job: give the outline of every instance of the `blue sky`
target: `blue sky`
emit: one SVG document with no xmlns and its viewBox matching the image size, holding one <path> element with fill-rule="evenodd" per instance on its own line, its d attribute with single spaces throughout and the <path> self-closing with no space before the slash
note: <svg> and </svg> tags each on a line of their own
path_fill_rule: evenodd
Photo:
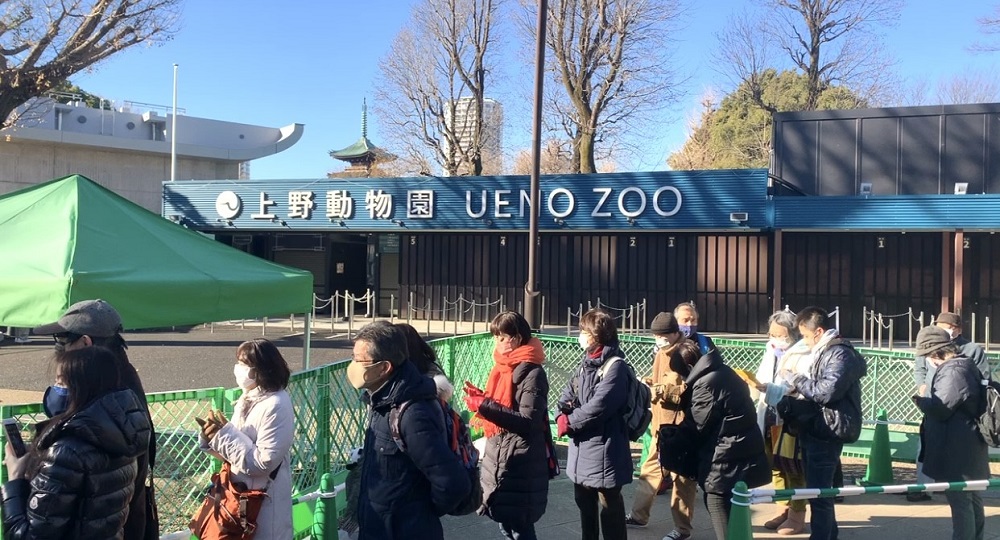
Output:
<svg viewBox="0 0 1000 540">
<path fill-rule="evenodd" d="M 361 99 L 372 98 L 378 63 L 409 16 L 414 0 L 288 1 L 277 4 L 260 0 L 190 0 L 184 3 L 181 27 L 172 40 L 162 45 L 130 49 L 71 79 L 86 91 L 120 102 L 124 100 L 170 105 L 172 99 L 173 63 L 179 63 L 178 104 L 192 116 L 274 127 L 303 122 L 306 131 L 300 143 L 279 154 L 252 162 L 252 179 L 318 178 L 342 166 L 327 155 L 330 150 L 348 146 L 360 136 Z M 972 54 L 966 48 L 981 36 L 975 18 L 989 14 L 994 3 L 983 1 L 948 2 L 911 0 L 904 7 L 899 25 L 887 31 L 886 40 L 901 76 L 911 79 L 922 78 L 935 85 L 938 80 L 966 70 L 1000 73 L 1000 53 Z M 718 0 L 714 2 L 686 1 L 685 21 L 677 37 L 678 71 L 690 77 L 683 98 L 670 114 L 670 120 L 657 133 L 637 135 L 647 140 L 645 157 L 630 167 L 643 170 L 664 169 L 667 155 L 684 143 L 687 119 L 707 89 L 725 89 L 725 80 L 708 66 L 709 55 L 727 14 L 740 10 L 749 0 Z M 505 145 L 517 149 L 530 144 L 529 107 L 506 106 Z M 379 135 L 377 119 L 369 118 L 369 136 L 376 144 L 392 146 Z"/>
</svg>

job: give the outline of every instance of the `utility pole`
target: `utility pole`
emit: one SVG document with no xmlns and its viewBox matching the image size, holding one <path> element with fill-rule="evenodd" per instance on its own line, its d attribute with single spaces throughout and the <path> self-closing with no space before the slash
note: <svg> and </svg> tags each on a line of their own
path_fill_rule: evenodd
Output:
<svg viewBox="0 0 1000 540">
<path fill-rule="evenodd" d="M 527 281 L 524 288 L 524 317 L 532 328 L 538 328 L 540 323 L 540 315 L 536 301 L 541 292 L 536 289 L 537 284 L 538 232 L 540 204 L 541 117 L 542 115 L 547 13 L 547 0 L 539 0 L 536 30 L 536 55 L 532 155 L 532 164 L 530 194 L 530 208 L 528 250 L 528 264 Z"/>
</svg>

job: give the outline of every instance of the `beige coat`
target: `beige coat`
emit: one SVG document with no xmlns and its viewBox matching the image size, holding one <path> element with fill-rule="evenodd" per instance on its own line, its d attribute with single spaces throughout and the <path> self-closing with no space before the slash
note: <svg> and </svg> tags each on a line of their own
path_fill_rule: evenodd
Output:
<svg viewBox="0 0 1000 540">
<path fill-rule="evenodd" d="M 670 363 L 672 348 L 661 348 L 655 355 L 652 370 L 652 375 L 649 380 L 652 397 L 652 426 L 655 433 L 661 424 L 680 424 L 684 417 L 681 396 L 686 387 L 683 376 L 671 369 Z"/>
</svg>

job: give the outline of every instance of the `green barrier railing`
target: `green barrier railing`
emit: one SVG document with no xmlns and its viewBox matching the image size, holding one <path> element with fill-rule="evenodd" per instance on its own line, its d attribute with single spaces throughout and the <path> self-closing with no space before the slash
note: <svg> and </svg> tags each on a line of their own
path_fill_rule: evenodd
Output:
<svg viewBox="0 0 1000 540">
<path fill-rule="evenodd" d="M 323 475 L 342 479 L 351 449 L 360 446 L 363 441 L 364 410 L 357 391 L 346 382 L 346 360 L 293 374 L 288 389 L 295 405 L 296 437 L 291 454 L 293 493 L 298 496 L 320 492 Z M 155 393 L 148 396 L 158 447 L 155 485 L 163 533 L 186 530 L 191 515 L 200 503 L 211 476 L 220 466 L 216 460 L 198 449 L 196 416 L 204 416 L 210 408 L 222 409 L 230 418 L 239 390 L 211 388 L 201 390 Z M 912 356 L 903 353 L 861 349 L 868 362 L 868 376 L 863 379 L 864 409 L 872 421 L 879 409 L 887 409 L 889 419 L 918 423 L 921 415 L 909 398 L 913 391 Z M 481 333 L 432 341 L 444 370 L 457 388 L 453 404 L 457 410 L 465 412 L 460 389 L 464 379 L 483 386 L 492 365 L 493 338 L 490 334 Z M 581 353 L 576 337 L 538 335 L 544 345 L 550 389 L 549 404 L 553 409 L 561 391 L 580 363 Z M 757 368 L 764 350 L 764 343 L 720 338 L 714 340 L 729 365 L 753 371 Z M 639 375 L 650 373 L 652 363 L 653 341 L 650 337 L 622 335 L 621 347 Z M 31 438 L 31 427 L 45 417 L 40 404 L 0 406 L 0 418 L 16 418 L 27 441 Z M 296 508 L 297 537 L 308 537 L 311 527 L 298 525 L 312 516 L 314 499 L 309 499 L 308 508 Z M 7 441 L 0 429 L 0 446 Z M 342 512 L 343 505 L 332 505 Z"/>
</svg>

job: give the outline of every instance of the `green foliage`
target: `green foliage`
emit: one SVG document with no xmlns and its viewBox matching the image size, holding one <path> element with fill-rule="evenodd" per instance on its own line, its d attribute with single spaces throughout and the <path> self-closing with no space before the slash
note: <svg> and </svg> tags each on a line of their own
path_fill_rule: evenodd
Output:
<svg viewBox="0 0 1000 540">
<path fill-rule="evenodd" d="M 682 149 L 669 157 L 668 162 L 673 169 L 700 169 L 768 167 L 771 144 L 771 113 L 760 106 L 754 98 L 749 83 L 743 83 L 733 92 L 726 96 L 718 106 L 708 108 Z M 761 101 L 780 112 L 804 110 L 807 99 L 807 80 L 805 76 L 793 71 L 776 72 L 773 68 L 761 73 L 759 82 Z M 850 89 L 831 85 L 820 94 L 818 108 L 823 110 L 860 108 L 868 105 Z"/>
<path fill-rule="evenodd" d="M 61 103 L 66 103 L 77 100 L 83 101 L 89 107 L 111 109 L 112 105 L 109 100 L 102 101 L 101 97 L 87 92 L 72 83 L 68 80 L 63 80 L 52 89 L 50 93 L 55 100 Z"/>
</svg>

